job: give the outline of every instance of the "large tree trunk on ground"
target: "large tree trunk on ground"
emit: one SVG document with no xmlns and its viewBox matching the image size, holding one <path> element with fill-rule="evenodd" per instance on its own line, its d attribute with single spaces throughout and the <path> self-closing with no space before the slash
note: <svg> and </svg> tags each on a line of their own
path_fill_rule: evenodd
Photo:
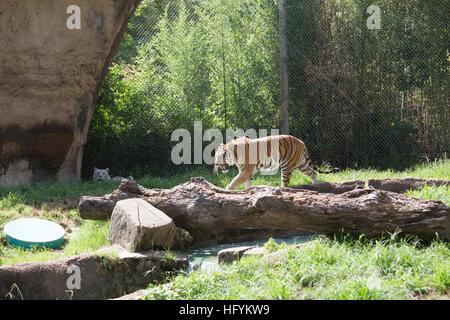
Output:
<svg viewBox="0 0 450 320">
<path fill-rule="evenodd" d="M 405 233 L 415 235 L 424 240 L 432 239 L 438 234 L 440 238 L 449 239 L 450 219 L 450 207 L 439 201 L 421 200 L 401 194 L 365 187 L 363 181 L 356 181 L 353 185 L 356 189 L 348 190 L 352 186 L 352 182 L 337 184 L 322 184 L 328 193 L 321 193 L 300 188 L 287 188 L 255 186 L 242 191 L 227 191 L 213 185 L 202 178 L 193 178 L 188 182 L 170 189 L 146 189 L 132 182 L 124 180 L 117 191 L 103 197 L 82 197 L 79 204 L 80 215 L 84 218 L 97 218 L 98 208 L 103 208 L 103 215 L 112 208 L 117 201 L 127 198 L 142 198 L 172 218 L 176 225 L 191 232 L 196 243 L 220 242 L 253 236 L 253 230 L 264 230 L 268 232 L 280 231 L 288 233 L 297 232 L 312 232 L 332 234 L 343 231 L 357 235 L 364 234 L 368 237 L 375 237 L 387 232 L 392 232 L 399 228 Z M 334 193 L 331 191 L 343 191 Z"/>
<path fill-rule="evenodd" d="M 24 184 L 48 179 L 61 180 L 69 179 L 76 180 L 80 178 L 82 154 L 99 89 L 131 16 L 141 0 L 78 0 L 73 3 L 79 9 L 79 15 L 69 7 L 72 3 L 68 1 L 48 0 L 1 0 L 0 6 L 0 186 Z M 71 23 L 80 17 L 80 29 L 72 29 Z"/>
<path fill-rule="evenodd" d="M 440 186 L 443 185 L 450 185 L 450 180 L 443 180 L 425 179 L 411 178 L 406 178 L 370 179 L 368 181 L 368 185 L 376 189 L 394 192 L 401 193 L 405 192 L 409 190 L 418 190 L 422 188 L 426 185 Z"/>
</svg>

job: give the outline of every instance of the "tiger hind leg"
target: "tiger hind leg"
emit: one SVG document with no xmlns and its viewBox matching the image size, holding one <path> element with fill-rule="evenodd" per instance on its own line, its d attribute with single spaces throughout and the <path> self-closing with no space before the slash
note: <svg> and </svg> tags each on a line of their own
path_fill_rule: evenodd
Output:
<svg viewBox="0 0 450 320">
<path fill-rule="evenodd" d="M 317 177 L 317 173 L 313 168 L 312 163 L 310 158 L 307 158 L 302 164 L 298 165 L 295 169 L 299 170 L 301 172 L 311 178 L 312 182 L 314 184 L 318 182 Z"/>
<path fill-rule="evenodd" d="M 281 172 L 282 186 L 284 187 L 288 187 L 290 180 L 292 174 L 294 170 L 294 168 L 283 168 L 282 166 Z"/>
</svg>

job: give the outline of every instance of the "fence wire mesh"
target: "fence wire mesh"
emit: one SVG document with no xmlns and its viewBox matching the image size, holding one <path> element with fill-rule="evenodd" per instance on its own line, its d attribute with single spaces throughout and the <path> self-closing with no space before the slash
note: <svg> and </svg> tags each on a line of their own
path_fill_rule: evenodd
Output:
<svg viewBox="0 0 450 320">
<path fill-rule="evenodd" d="M 365 0 L 156 0 L 142 2 L 130 22 L 117 54 L 101 89 L 84 152 L 83 177 L 91 178 L 93 167 L 108 168 L 116 175 L 165 175 L 192 169 L 194 165 L 172 163 L 171 152 L 178 141 L 171 140 L 173 131 L 183 128 L 193 133 L 195 121 L 201 121 L 202 131 L 209 129 L 278 129 L 283 120 L 288 123 L 289 133 L 305 142 L 315 163 L 344 168 L 349 167 L 405 168 L 423 160 L 424 156 L 431 158 L 442 157 L 449 151 L 450 113 L 448 93 L 449 71 L 448 2 L 433 0 L 387 0 L 380 2 Z M 286 105 L 287 113 L 280 112 L 280 105 Z"/>
</svg>

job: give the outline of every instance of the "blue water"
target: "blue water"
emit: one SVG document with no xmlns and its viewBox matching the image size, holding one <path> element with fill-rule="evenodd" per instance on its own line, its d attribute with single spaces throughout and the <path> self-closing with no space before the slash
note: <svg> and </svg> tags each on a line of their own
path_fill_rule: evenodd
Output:
<svg viewBox="0 0 450 320">
<path fill-rule="evenodd" d="M 217 255 L 220 250 L 236 247 L 247 246 L 263 246 L 270 238 L 269 236 L 268 238 L 242 242 L 233 242 L 210 246 L 192 249 L 185 252 L 188 256 L 189 265 L 188 270 L 190 271 L 195 270 L 200 268 L 203 272 L 212 271 L 218 267 L 218 262 Z M 283 237 L 272 237 L 278 244 L 285 243 L 289 245 L 292 244 L 298 244 L 310 241 L 317 235 L 311 234 L 299 235 Z"/>
</svg>

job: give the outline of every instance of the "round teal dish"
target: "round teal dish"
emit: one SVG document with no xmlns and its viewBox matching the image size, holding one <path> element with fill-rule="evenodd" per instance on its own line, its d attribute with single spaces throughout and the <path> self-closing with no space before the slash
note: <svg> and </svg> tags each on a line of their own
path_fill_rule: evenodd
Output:
<svg viewBox="0 0 450 320">
<path fill-rule="evenodd" d="M 4 228 L 4 232 L 10 245 L 26 249 L 46 247 L 45 248 L 55 249 L 61 246 L 64 242 L 64 236 L 65 232 L 63 228 L 58 224 L 48 220 L 33 218 L 24 218 L 12 221 L 6 224 Z"/>
</svg>

